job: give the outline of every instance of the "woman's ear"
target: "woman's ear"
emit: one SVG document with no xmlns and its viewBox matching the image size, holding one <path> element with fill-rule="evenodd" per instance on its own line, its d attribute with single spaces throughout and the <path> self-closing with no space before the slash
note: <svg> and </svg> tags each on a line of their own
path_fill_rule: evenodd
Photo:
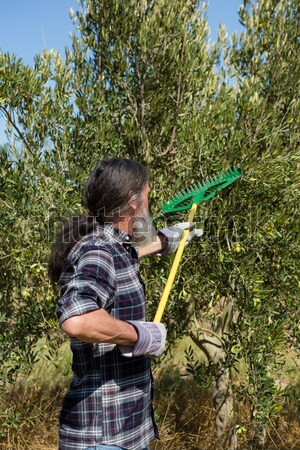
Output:
<svg viewBox="0 0 300 450">
<path fill-rule="evenodd" d="M 137 210 L 138 210 L 140 205 L 140 200 L 136 197 L 138 196 L 133 193 L 134 192 L 130 192 L 129 195 L 131 199 L 128 203 L 128 209 L 130 213 L 135 214 Z"/>
<path fill-rule="evenodd" d="M 136 200 L 134 200 L 130 202 L 129 205 L 129 210 L 133 212 L 136 212 L 138 210 L 139 206 L 139 202 Z"/>
</svg>

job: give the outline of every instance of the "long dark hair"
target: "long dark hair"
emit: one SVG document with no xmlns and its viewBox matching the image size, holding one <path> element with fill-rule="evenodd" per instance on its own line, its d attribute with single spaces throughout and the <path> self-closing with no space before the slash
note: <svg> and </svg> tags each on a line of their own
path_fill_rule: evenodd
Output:
<svg viewBox="0 0 300 450">
<path fill-rule="evenodd" d="M 62 270 L 68 255 L 75 244 L 84 236 L 88 234 L 95 229 L 97 223 L 116 223 L 124 212 L 129 211 L 129 205 L 132 201 L 140 199 L 143 190 L 148 180 L 148 174 L 145 168 L 135 161 L 123 158 L 109 158 L 100 160 L 92 172 L 86 184 L 84 192 L 83 201 L 88 210 L 88 214 L 78 216 L 74 216 L 64 222 L 61 228 L 57 234 L 55 243 L 52 249 L 49 261 L 49 274 L 50 278 L 54 283 L 59 280 Z"/>
</svg>

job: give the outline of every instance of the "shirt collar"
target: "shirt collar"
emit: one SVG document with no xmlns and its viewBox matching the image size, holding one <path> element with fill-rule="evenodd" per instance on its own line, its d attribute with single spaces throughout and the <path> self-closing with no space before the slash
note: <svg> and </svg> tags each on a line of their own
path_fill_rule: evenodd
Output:
<svg viewBox="0 0 300 450">
<path fill-rule="evenodd" d="M 131 245 L 132 240 L 131 236 L 124 231 L 112 225 L 107 223 L 102 223 L 104 224 L 99 224 L 99 228 L 101 228 L 107 236 L 114 240 L 115 240 L 122 244 L 129 244 Z"/>
</svg>

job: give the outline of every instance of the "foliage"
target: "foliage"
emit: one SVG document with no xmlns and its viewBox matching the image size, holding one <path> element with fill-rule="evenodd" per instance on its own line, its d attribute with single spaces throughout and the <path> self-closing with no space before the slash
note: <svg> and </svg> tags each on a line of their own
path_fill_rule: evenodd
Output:
<svg viewBox="0 0 300 450">
<path fill-rule="evenodd" d="M 240 244 L 237 297 L 241 312 L 237 327 L 244 357 L 248 370 L 247 400 L 251 403 L 253 416 L 263 429 L 277 413 L 282 404 L 282 391 L 279 383 L 286 346 L 296 345 L 299 349 L 298 317 L 299 313 L 299 271 L 297 261 L 299 250 L 299 240 L 297 236 L 297 223 L 299 219 L 299 151 L 297 143 L 299 110 L 299 22 L 299 3 L 294 1 L 268 1 L 252 2 L 246 1 L 239 12 L 247 33 L 242 35 L 239 42 L 234 38 L 228 57 L 232 70 L 239 81 L 237 96 L 237 127 L 244 130 L 248 143 L 245 157 L 250 181 L 241 201 L 245 205 L 245 196 L 252 200 L 249 206 L 256 205 L 254 229 L 248 234 L 248 242 Z"/>
<path fill-rule="evenodd" d="M 0 217 L 1 227 L 1 294 L 0 298 L 1 310 L 1 388 L 6 382 L 13 383 L 20 371 L 25 372 L 37 358 L 35 343 L 44 335 L 48 336 L 49 352 L 60 341 L 55 318 L 55 302 L 56 296 L 48 280 L 47 269 L 49 246 L 53 237 L 52 222 L 60 218 L 73 206 L 74 212 L 79 208 L 78 195 L 74 183 L 64 176 L 62 164 L 65 131 L 57 132 L 64 116 L 63 99 L 58 106 L 57 99 L 61 95 L 56 93 L 58 87 L 51 88 L 47 85 L 51 80 L 51 55 L 36 58 L 36 68 L 30 68 L 23 65 L 21 60 L 12 55 L 1 54 L 1 104 L 0 109 L 7 121 L 8 131 L 14 134 L 14 141 L 2 147 L 0 155 L 1 211 Z M 60 57 L 54 54 L 54 66 Z"/>
</svg>

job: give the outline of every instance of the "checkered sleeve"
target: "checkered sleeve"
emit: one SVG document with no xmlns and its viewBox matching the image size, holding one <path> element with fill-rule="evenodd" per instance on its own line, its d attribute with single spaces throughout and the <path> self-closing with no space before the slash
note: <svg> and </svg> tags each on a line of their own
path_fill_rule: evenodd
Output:
<svg viewBox="0 0 300 450">
<path fill-rule="evenodd" d="M 116 289 L 116 279 L 114 265 L 112 255 L 104 249 L 94 249 L 85 252 L 79 259 L 69 283 L 61 289 L 61 296 L 58 302 L 57 314 L 60 325 L 67 319 L 74 316 L 82 315 L 95 310 L 108 307 L 114 301 Z"/>
</svg>

